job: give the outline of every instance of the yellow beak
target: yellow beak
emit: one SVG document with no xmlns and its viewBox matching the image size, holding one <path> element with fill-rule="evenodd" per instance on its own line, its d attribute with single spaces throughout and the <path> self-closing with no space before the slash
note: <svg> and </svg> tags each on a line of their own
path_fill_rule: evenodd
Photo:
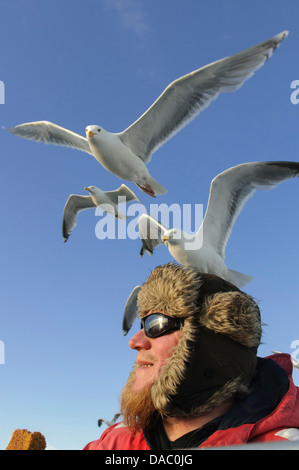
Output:
<svg viewBox="0 0 299 470">
<path fill-rule="evenodd" d="M 87 137 L 93 137 L 95 134 L 93 131 L 89 130 L 87 135 L 89 136 Z"/>
<path fill-rule="evenodd" d="M 162 242 L 165 243 L 165 241 L 167 241 L 171 239 L 171 236 L 163 236 L 162 238 Z"/>
</svg>

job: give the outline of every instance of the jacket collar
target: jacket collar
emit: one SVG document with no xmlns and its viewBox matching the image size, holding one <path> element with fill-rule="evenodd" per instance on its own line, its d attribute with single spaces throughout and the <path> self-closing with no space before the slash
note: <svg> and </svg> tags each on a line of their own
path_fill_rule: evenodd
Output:
<svg viewBox="0 0 299 470">
<path fill-rule="evenodd" d="M 252 393 L 240 401 L 223 417 L 218 430 L 207 439 L 200 447 L 223 446 L 234 445 L 247 443 L 250 439 L 258 439 L 259 436 L 279 428 L 294 426 L 299 427 L 299 395 L 291 377 L 292 369 L 292 364 L 290 355 L 286 354 L 276 354 L 263 359 L 258 357 L 257 368 L 257 373 L 252 385 Z M 294 405 L 297 400 L 297 406 Z"/>
<path fill-rule="evenodd" d="M 299 394 L 291 378 L 292 366 L 290 355 L 286 354 L 277 354 L 264 358 L 257 358 L 257 366 L 256 375 L 251 385 L 252 390 L 251 394 L 238 401 L 229 412 L 224 415 L 219 424 L 218 430 L 213 433 L 209 438 L 199 446 L 202 447 L 225 446 L 243 444 L 254 438 L 277 428 L 293 426 L 299 427 Z M 144 433 L 147 442 L 150 448 L 152 448 L 151 438 Z M 294 406 L 297 399 L 297 407 Z"/>
</svg>

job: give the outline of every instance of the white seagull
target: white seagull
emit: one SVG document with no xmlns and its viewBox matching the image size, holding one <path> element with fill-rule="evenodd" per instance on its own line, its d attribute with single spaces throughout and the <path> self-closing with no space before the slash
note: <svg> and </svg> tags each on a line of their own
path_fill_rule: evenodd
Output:
<svg viewBox="0 0 299 470">
<path fill-rule="evenodd" d="M 142 116 L 121 133 L 110 133 L 98 125 L 90 125 L 86 127 L 86 138 L 69 130 L 47 121 L 40 121 L 22 124 L 8 129 L 12 133 L 24 138 L 48 144 L 53 144 L 71 147 L 93 155 L 98 162 L 107 170 L 118 177 L 126 181 L 131 181 L 137 184 L 141 190 L 153 197 L 168 192 L 150 175 L 146 166 L 154 152 L 195 117 L 223 92 L 232 92 L 240 88 L 246 80 L 250 78 L 257 69 L 261 67 L 288 34 L 287 30 L 264 42 L 229 57 L 219 60 L 181 77 L 172 82 Z"/>
<path fill-rule="evenodd" d="M 272 188 L 286 180 L 299 176 L 299 162 L 292 162 L 274 161 L 272 162 L 256 162 L 240 164 L 229 169 L 217 175 L 211 183 L 208 203 L 204 219 L 196 234 L 190 235 L 176 228 L 168 229 L 153 218 L 146 214 L 141 215 L 138 222 L 140 237 L 143 244 L 140 253 L 141 257 L 146 250 L 151 255 L 155 248 L 163 243 L 167 246 L 170 253 L 175 260 L 183 265 L 190 265 L 196 267 L 202 272 L 214 274 L 230 282 L 240 288 L 249 282 L 252 277 L 230 269 L 225 265 L 225 249 L 234 225 L 241 211 L 248 200 L 258 189 L 267 190 Z"/>
<path fill-rule="evenodd" d="M 64 207 L 62 229 L 64 242 L 66 242 L 77 223 L 77 214 L 82 210 L 100 207 L 106 212 L 111 214 L 117 218 L 122 219 L 127 218 L 126 214 L 119 211 L 118 207 L 120 204 L 135 200 L 140 202 L 137 196 L 126 185 L 122 184 L 119 188 L 113 191 L 103 191 L 95 186 L 90 186 L 83 188 L 91 194 L 89 196 L 85 196 L 74 194 L 70 194 Z"/>
</svg>

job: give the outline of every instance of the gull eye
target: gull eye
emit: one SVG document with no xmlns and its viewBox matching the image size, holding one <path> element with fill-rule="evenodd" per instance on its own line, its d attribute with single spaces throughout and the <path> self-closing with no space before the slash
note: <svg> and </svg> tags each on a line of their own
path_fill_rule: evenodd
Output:
<svg viewBox="0 0 299 470">
<path fill-rule="evenodd" d="M 99 128 L 96 130 L 99 132 L 102 130 Z"/>
</svg>

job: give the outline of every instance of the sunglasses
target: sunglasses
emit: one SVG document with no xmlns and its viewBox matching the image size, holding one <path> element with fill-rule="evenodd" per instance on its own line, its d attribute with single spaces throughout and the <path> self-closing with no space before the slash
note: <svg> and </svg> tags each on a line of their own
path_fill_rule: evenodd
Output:
<svg viewBox="0 0 299 470">
<path fill-rule="evenodd" d="M 150 338 L 156 338 L 169 333 L 176 330 L 179 330 L 183 321 L 182 319 L 174 318 L 169 316 L 162 313 L 153 313 L 141 319 L 141 329 L 143 329 L 146 336 Z"/>
</svg>

